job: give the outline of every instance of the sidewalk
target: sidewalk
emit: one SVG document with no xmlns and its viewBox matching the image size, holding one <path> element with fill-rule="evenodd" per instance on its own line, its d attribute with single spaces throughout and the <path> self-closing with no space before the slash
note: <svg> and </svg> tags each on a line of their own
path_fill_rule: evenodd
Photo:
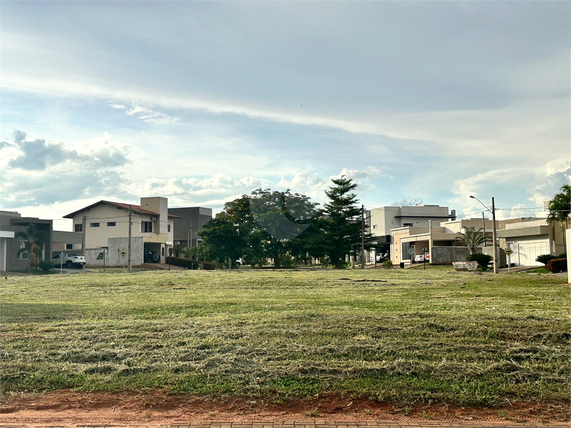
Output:
<svg viewBox="0 0 571 428">
<path fill-rule="evenodd" d="M 571 422 L 553 422 L 549 423 L 533 422 L 497 422 L 475 421 L 457 422 L 435 421 L 329 421 L 325 420 L 303 421 L 296 421 L 280 420 L 275 422 L 249 421 L 231 422 L 227 421 L 201 422 L 182 422 L 159 425 L 89 424 L 61 425 L 38 425 L 0 424 L 0 428 L 560 428 L 571 427 Z"/>
</svg>

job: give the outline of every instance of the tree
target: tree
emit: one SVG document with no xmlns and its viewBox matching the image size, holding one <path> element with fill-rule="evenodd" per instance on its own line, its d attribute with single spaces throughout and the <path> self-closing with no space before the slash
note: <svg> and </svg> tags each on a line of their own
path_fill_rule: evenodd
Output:
<svg viewBox="0 0 571 428">
<path fill-rule="evenodd" d="M 267 259 L 273 259 L 275 268 L 280 268 L 284 262 L 288 263 L 292 262 L 292 251 L 299 250 L 298 245 L 303 234 L 316 214 L 316 205 L 307 196 L 295 193 L 274 191 L 259 188 L 253 191 L 251 195 L 245 195 L 226 204 L 224 212 L 217 215 L 215 219 L 207 223 L 199 234 L 203 240 L 201 247 L 201 256 L 208 260 L 224 262 L 229 256 L 233 265 L 236 259 L 243 257 L 252 265 L 261 267 Z"/>
<path fill-rule="evenodd" d="M 569 227 L 569 221 L 571 210 L 571 185 L 563 185 L 560 189 L 560 193 L 557 193 L 551 201 L 550 200 L 548 206 L 549 212 L 547 219 L 550 224 L 553 224 L 557 222 L 561 222 L 561 227 L 563 231 L 563 236 L 564 248 L 566 248 L 566 244 L 565 229 Z"/>
<path fill-rule="evenodd" d="M 32 252 L 36 257 L 38 261 L 41 256 L 41 252 L 44 247 L 44 243 L 47 239 L 45 232 L 37 229 L 35 224 L 31 223 L 26 227 L 26 232 L 21 231 L 15 232 L 15 237 L 20 239 L 23 243 L 22 247 L 17 251 L 17 255 L 19 256 L 24 253 L 28 253 L 28 272 L 31 272 L 31 264 Z"/>
<path fill-rule="evenodd" d="M 466 246 L 469 251 L 469 255 L 473 255 L 477 253 L 477 250 L 479 246 L 492 240 L 482 232 L 482 228 L 478 229 L 477 231 L 475 227 L 469 227 L 465 228 L 465 232 L 461 233 L 456 239 L 458 245 Z"/>
<path fill-rule="evenodd" d="M 338 179 L 332 179 L 333 185 L 326 194 L 330 201 L 325 204 L 324 236 L 326 244 L 326 252 L 332 264 L 338 269 L 345 267 L 345 257 L 351 253 L 356 248 L 360 248 L 361 234 L 362 233 L 360 216 L 362 211 L 358 205 L 358 200 L 356 195 L 352 192 L 358 185 L 351 180 L 343 176 Z"/>
<path fill-rule="evenodd" d="M 300 237 L 310 225 L 311 220 L 315 217 L 317 204 L 312 202 L 309 197 L 298 193 L 292 194 L 289 189 L 284 192 L 276 191 L 272 192 L 268 189 L 257 189 L 250 195 L 250 211 L 259 231 L 265 233 L 262 237 L 263 247 L 268 258 L 273 259 L 275 268 L 281 268 L 283 263 L 292 264 L 292 250 L 299 250 Z"/>
<path fill-rule="evenodd" d="M 242 256 L 246 246 L 246 242 L 239 234 L 237 227 L 230 214 L 223 212 L 216 215 L 216 217 L 203 225 L 199 234 L 203 240 L 199 250 L 200 257 L 207 261 L 214 261 L 224 265 L 229 257 L 232 264 L 236 262 L 234 261 Z"/>
</svg>

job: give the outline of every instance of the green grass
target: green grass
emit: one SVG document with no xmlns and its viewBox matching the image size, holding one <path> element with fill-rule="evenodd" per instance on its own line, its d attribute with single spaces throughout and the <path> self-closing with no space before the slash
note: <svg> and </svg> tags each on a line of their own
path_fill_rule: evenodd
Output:
<svg viewBox="0 0 571 428">
<path fill-rule="evenodd" d="M 0 283 L 2 395 L 15 391 L 33 392 L 65 388 L 113 391 L 159 388 L 171 392 L 219 396 L 266 396 L 275 400 L 331 392 L 398 403 L 438 401 L 460 405 L 474 404 L 492 406 L 519 400 L 567 401 L 569 395 L 570 351 L 570 290 L 564 278 L 544 275 L 500 275 L 463 273 L 444 268 L 422 270 L 270 271 L 182 271 L 12 277 Z"/>
</svg>

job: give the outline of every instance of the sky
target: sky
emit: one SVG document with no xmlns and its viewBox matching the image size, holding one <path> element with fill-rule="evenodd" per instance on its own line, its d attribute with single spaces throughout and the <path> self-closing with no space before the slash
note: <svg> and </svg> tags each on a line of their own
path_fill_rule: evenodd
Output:
<svg viewBox="0 0 571 428">
<path fill-rule="evenodd" d="M 489 207 L 494 196 L 498 218 L 546 216 L 543 203 L 571 180 L 571 1 L 190 1 L 0 1 L 0 209 L 53 220 L 55 229 L 70 230 L 71 223 L 61 217 L 102 199 L 137 204 L 140 197 L 167 196 L 170 207 L 201 206 L 220 212 L 224 204 L 259 187 L 305 194 L 322 204 L 332 179 L 345 175 L 359 184 L 356 193 L 365 207 L 424 204 L 448 206 L 462 218 L 480 217 L 485 207 L 469 195 L 474 195 Z"/>
</svg>

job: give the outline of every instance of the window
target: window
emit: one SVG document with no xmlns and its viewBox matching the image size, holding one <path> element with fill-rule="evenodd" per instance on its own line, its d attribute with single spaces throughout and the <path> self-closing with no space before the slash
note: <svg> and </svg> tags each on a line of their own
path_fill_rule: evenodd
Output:
<svg viewBox="0 0 571 428">
<path fill-rule="evenodd" d="M 98 223 L 90 223 L 90 227 L 100 227 L 100 223 L 96 222 Z"/>
<path fill-rule="evenodd" d="M 171 230 L 171 225 L 169 224 L 167 228 L 167 230 L 170 234 Z"/>
<path fill-rule="evenodd" d="M 142 221 L 141 224 L 141 233 L 152 233 L 152 222 L 148 221 Z"/>
<path fill-rule="evenodd" d="M 413 225 L 413 223 L 403 223 L 403 227 L 412 227 Z"/>
<path fill-rule="evenodd" d="M 68 250 L 73 249 L 73 244 L 66 244 L 66 249 Z"/>
<path fill-rule="evenodd" d="M 107 222 L 107 226 L 109 227 L 113 227 L 116 226 L 116 222 Z"/>
<path fill-rule="evenodd" d="M 18 257 L 22 260 L 27 260 L 28 258 L 28 252 L 26 251 L 24 251 L 20 253 Z M 20 243 L 20 248 L 21 250 L 25 248 L 25 242 L 23 241 L 19 241 Z"/>
<path fill-rule="evenodd" d="M 75 224 L 75 232 L 82 232 L 82 224 Z"/>
</svg>

